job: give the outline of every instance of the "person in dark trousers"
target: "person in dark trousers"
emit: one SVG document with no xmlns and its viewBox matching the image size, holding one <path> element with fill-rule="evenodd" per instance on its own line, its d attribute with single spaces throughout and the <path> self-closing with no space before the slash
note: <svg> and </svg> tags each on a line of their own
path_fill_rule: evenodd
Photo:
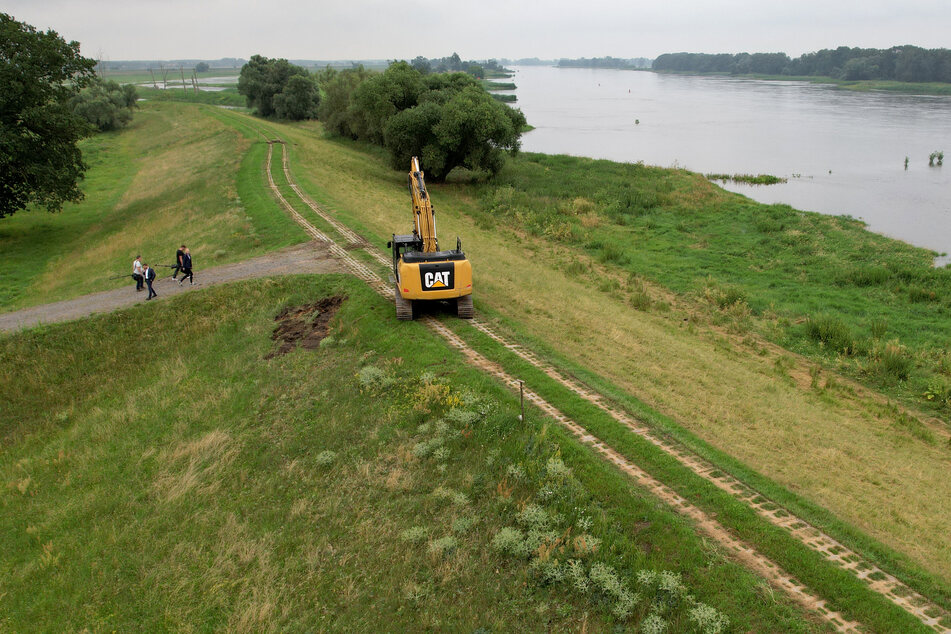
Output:
<svg viewBox="0 0 951 634">
<path fill-rule="evenodd" d="M 192 260 L 189 249 L 183 245 L 184 252 L 182 256 L 182 267 L 183 275 L 179 282 L 181 286 L 187 277 L 192 285 L 194 284 L 192 268 Z"/>
<path fill-rule="evenodd" d="M 173 268 L 173 272 L 172 279 L 175 280 L 178 273 L 183 270 L 183 257 L 186 246 L 183 244 L 176 252 L 176 263 Z"/>
<path fill-rule="evenodd" d="M 144 287 L 143 282 L 144 281 L 143 274 L 143 267 L 140 258 L 142 258 L 138 254 L 133 262 L 133 268 L 132 277 L 136 282 L 136 291 L 142 291 Z"/>
<path fill-rule="evenodd" d="M 148 287 L 149 294 L 146 300 L 150 300 L 158 295 L 153 288 L 153 281 L 155 280 L 156 274 L 154 269 L 150 268 L 147 262 L 144 266 L 144 271 L 143 273 L 144 279 Z"/>
</svg>

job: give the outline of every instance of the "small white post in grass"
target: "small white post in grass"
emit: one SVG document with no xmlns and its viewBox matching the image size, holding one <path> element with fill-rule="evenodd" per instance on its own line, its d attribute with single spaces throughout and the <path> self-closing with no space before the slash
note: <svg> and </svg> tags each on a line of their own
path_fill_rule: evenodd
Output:
<svg viewBox="0 0 951 634">
<path fill-rule="evenodd" d="M 518 417 L 519 422 L 524 421 L 524 381 L 519 380 L 520 392 L 520 401 L 521 413 Z"/>
</svg>

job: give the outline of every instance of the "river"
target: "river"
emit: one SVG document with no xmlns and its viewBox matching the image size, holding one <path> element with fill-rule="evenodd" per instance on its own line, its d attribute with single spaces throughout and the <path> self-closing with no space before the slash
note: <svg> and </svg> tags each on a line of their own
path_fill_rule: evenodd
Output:
<svg viewBox="0 0 951 634">
<path fill-rule="evenodd" d="M 724 186 L 764 203 L 785 203 L 799 209 L 863 219 L 871 230 L 944 254 L 951 252 L 951 98 L 875 92 L 852 92 L 831 86 L 797 82 L 655 74 L 650 72 L 515 66 L 518 104 L 535 130 L 523 135 L 524 151 L 558 153 L 664 166 L 677 166 L 703 173 L 771 174 L 789 179 L 785 184 L 766 186 L 728 184 Z M 929 155 L 935 150 L 947 151 L 949 166 L 928 167 Z"/>
</svg>

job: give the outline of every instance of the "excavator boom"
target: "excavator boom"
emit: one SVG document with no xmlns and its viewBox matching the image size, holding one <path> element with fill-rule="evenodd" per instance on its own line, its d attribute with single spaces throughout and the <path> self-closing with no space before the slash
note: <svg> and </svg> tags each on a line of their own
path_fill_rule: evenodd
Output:
<svg viewBox="0 0 951 634">
<path fill-rule="evenodd" d="M 418 157 L 412 157 L 411 168 L 408 181 L 413 205 L 415 233 L 422 242 L 422 253 L 433 253 L 439 251 L 435 225 L 435 213 L 425 187 L 424 175 L 419 166 Z"/>
</svg>

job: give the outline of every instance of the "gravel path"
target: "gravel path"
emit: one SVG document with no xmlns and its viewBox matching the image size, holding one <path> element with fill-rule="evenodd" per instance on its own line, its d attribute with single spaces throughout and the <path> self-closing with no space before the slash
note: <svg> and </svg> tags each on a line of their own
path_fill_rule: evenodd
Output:
<svg viewBox="0 0 951 634">
<path fill-rule="evenodd" d="M 158 295 L 154 302 L 194 290 L 238 280 L 287 274 L 344 272 L 343 268 L 331 254 L 326 244 L 311 242 L 285 249 L 241 262 L 195 271 L 195 285 L 186 284 L 181 286 L 168 275 L 156 279 L 153 286 Z M 52 323 L 73 320 L 96 313 L 108 312 L 145 301 L 147 291 L 137 292 L 130 277 L 128 287 L 86 295 L 75 299 L 32 307 L 0 315 L 0 331 L 11 331 L 44 323 Z"/>
</svg>

